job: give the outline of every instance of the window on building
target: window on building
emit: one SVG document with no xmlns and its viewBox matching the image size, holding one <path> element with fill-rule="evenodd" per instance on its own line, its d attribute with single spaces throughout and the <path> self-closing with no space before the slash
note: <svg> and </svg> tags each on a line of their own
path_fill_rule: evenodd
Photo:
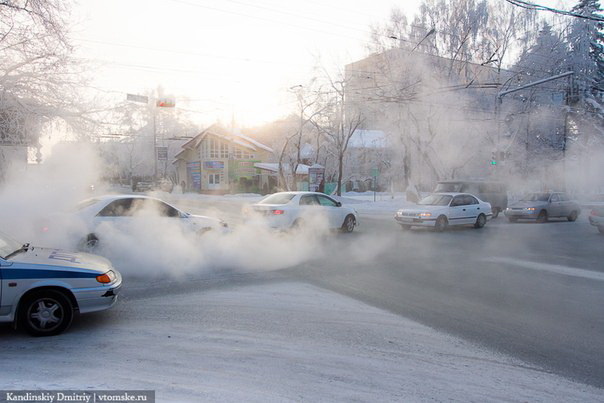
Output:
<svg viewBox="0 0 604 403">
<path fill-rule="evenodd" d="M 244 149 L 238 147 L 233 150 L 233 155 L 234 159 L 254 159 L 255 155 Z"/>
<path fill-rule="evenodd" d="M 227 157 L 228 159 L 228 144 L 224 142 L 220 141 L 218 141 L 220 148 L 220 158 L 226 159 Z"/>
<path fill-rule="evenodd" d="M 219 158 L 219 143 L 220 143 L 217 139 L 211 138 L 210 141 L 210 158 Z"/>
</svg>

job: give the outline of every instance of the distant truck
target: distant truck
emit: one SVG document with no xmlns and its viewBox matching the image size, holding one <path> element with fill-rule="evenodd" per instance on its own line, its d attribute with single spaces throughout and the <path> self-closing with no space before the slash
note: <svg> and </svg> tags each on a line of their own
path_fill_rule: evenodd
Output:
<svg viewBox="0 0 604 403">
<path fill-rule="evenodd" d="M 448 192 L 469 193 L 474 195 L 480 199 L 491 204 L 492 208 L 492 218 L 495 218 L 507 208 L 508 202 L 507 190 L 505 184 L 493 181 L 471 180 L 449 180 L 438 182 L 434 192 Z"/>
</svg>

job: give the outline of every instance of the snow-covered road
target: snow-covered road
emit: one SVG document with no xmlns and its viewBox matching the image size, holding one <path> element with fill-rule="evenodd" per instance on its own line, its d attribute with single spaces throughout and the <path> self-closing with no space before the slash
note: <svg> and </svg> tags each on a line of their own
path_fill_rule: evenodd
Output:
<svg viewBox="0 0 604 403">
<path fill-rule="evenodd" d="M 35 339 L 16 333 L 7 327 L 0 328 L 0 389 L 72 388 L 77 389 L 156 389 L 157 401 L 182 402 L 213 401 L 496 401 L 603 401 L 604 390 L 572 382 L 510 357 L 499 355 L 414 322 L 343 296 L 305 284 L 288 282 L 244 286 L 122 300 L 112 311 L 81 318 L 70 331 L 58 337 Z"/>
</svg>

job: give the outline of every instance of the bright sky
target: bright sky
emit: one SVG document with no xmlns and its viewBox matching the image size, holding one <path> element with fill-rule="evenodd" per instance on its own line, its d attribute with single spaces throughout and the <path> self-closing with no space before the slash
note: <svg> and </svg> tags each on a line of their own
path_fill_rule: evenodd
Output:
<svg viewBox="0 0 604 403">
<path fill-rule="evenodd" d="M 96 62 L 100 69 L 94 72 L 94 85 L 124 100 L 127 93 L 145 94 L 159 86 L 176 98 L 177 107 L 192 112 L 192 118 L 201 123 L 208 124 L 220 119 L 228 123 L 233 115 L 241 127 L 270 121 L 285 115 L 294 107 L 295 101 L 288 88 L 308 81 L 318 56 L 323 60 L 323 65 L 330 70 L 365 56 L 371 24 L 387 21 L 391 8 L 395 5 L 406 11 L 411 19 L 421 0 L 396 1 L 392 0 L 193 0 L 80 0 L 74 11 L 75 25 L 72 36 L 79 57 Z M 564 1 L 571 6 L 575 1 Z"/>
<path fill-rule="evenodd" d="M 369 37 L 369 24 L 385 21 L 396 1 L 390 0 L 308 0 L 302 1 L 276 0 L 81 0 L 73 15 L 79 22 L 71 34 L 79 56 L 99 63 L 99 71 L 95 73 L 94 85 L 106 91 L 114 91 L 117 98 L 125 99 L 126 93 L 144 94 L 159 86 L 176 97 L 177 107 L 197 112 L 192 116 L 201 122 L 210 123 L 219 118 L 229 123 L 233 114 L 240 125 L 251 125 L 279 118 L 293 108 L 295 101 L 288 88 L 305 83 L 309 78 L 317 56 L 321 56 L 327 69 L 364 57 Z M 412 14 L 420 0 L 398 2 Z"/>
</svg>

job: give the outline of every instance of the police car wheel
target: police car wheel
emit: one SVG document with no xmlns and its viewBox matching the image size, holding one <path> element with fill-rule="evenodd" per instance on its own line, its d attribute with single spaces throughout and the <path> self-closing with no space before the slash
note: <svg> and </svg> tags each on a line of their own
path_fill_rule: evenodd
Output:
<svg viewBox="0 0 604 403">
<path fill-rule="evenodd" d="M 59 334 L 68 328 L 73 318 L 73 306 L 69 298 L 59 291 L 53 290 L 43 290 L 30 295 L 21 304 L 19 314 L 19 323 L 31 336 L 50 336 Z"/>
<path fill-rule="evenodd" d="M 89 249 L 93 249 L 95 248 L 99 245 L 99 241 L 98 237 L 94 234 L 88 234 L 85 241 L 85 247 Z"/>
</svg>

